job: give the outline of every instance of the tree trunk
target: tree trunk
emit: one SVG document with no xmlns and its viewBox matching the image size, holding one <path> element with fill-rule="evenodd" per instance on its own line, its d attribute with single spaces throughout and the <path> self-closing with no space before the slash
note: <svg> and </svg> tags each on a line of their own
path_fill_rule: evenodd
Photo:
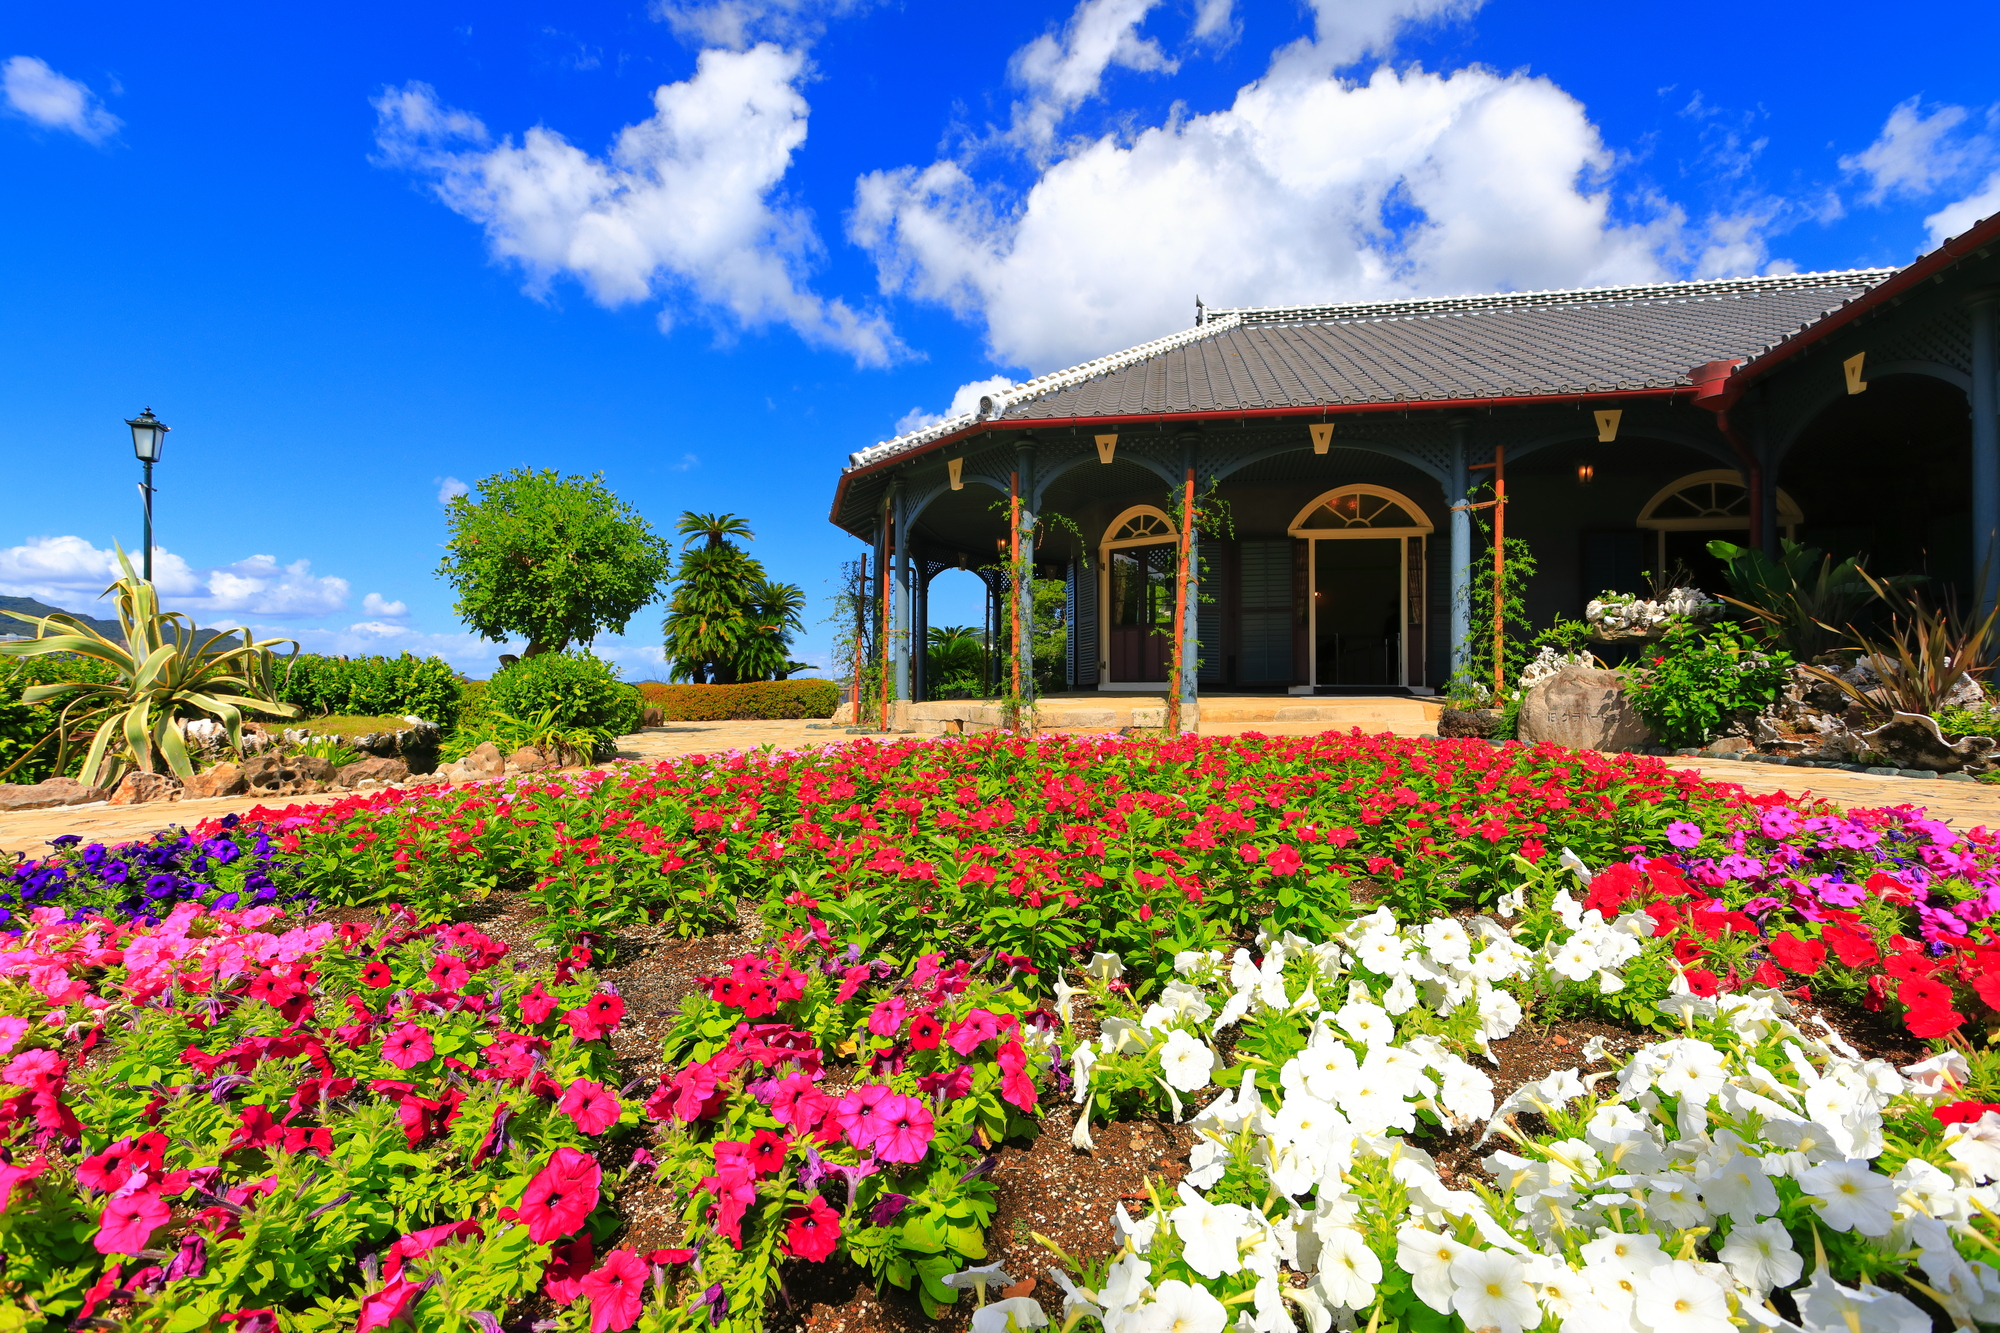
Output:
<svg viewBox="0 0 2000 1333">
<path fill-rule="evenodd" d="M 541 655 L 548 652 L 560 653 L 566 648 L 568 641 L 567 637 L 552 644 L 546 644 L 532 639 L 522 653 L 523 660 Z"/>
</svg>

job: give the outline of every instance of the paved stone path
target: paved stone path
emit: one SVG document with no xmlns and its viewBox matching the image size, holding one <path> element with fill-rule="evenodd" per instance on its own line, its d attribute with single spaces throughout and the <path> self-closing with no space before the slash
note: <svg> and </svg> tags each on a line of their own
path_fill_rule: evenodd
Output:
<svg viewBox="0 0 2000 1333">
<path fill-rule="evenodd" d="M 1676 758 L 1666 761 L 1674 767 L 1697 770 L 1710 780 L 1737 784 L 1753 794 L 1775 791 L 1822 796 L 1842 808 L 1918 804 L 1958 827 L 2000 826 L 2000 786 L 1846 773 L 1838 770 L 1807 770 L 1752 763 Z M 97 805 L 0 814 L 0 864 L 16 853 L 32 856 L 42 853 L 49 839 L 71 832 L 93 841 L 130 840 L 171 824 L 188 824 L 257 806 L 258 799 L 238 797 L 135 806 Z M 620 758 L 648 760 L 766 746 L 793 749 L 845 743 L 857 738 L 841 729 L 799 721 L 742 721 L 706 723 L 674 723 L 621 738 Z M 340 799 L 336 793 L 286 803 L 322 803 Z"/>
</svg>

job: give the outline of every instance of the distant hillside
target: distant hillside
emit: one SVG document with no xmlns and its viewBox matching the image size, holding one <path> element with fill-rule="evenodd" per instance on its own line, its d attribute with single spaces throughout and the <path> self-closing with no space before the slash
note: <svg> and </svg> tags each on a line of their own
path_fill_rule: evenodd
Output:
<svg viewBox="0 0 2000 1333">
<path fill-rule="evenodd" d="M 116 642 L 122 642 L 122 631 L 116 620 L 99 618 L 53 606 L 25 597 L 0 595 L 0 609 L 38 617 L 61 613 L 71 615 L 103 636 Z M 0 616 L 0 638 L 33 638 L 35 633 L 34 625 L 6 616 Z M 235 637 L 235 630 L 197 629 L 197 643 L 204 644 L 218 637 Z"/>
</svg>

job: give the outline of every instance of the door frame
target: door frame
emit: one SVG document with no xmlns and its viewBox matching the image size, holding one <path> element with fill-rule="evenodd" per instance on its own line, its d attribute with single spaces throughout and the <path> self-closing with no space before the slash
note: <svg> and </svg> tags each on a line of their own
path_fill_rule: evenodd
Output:
<svg viewBox="0 0 2000 1333">
<path fill-rule="evenodd" d="M 1398 541 L 1398 587 L 1401 640 L 1396 682 L 1383 688 L 1410 687 L 1412 647 L 1418 661 L 1428 661 L 1429 616 L 1424 614 L 1423 598 L 1419 596 L 1413 605 L 1411 595 L 1411 538 L 1416 538 L 1420 570 L 1428 577 L 1428 541 L 1435 531 L 1421 507 L 1401 492 L 1374 484 L 1356 483 L 1333 488 L 1313 498 L 1295 516 L 1287 531 L 1292 538 L 1307 540 L 1307 691 L 1317 688 L 1318 648 L 1317 550 L 1310 544 L 1321 540 L 1390 539 Z M 1375 526 L 1361 521 L 1342 527 L 1306 526 L 1308 520 L 1323 507 L 1332 512 L 1333 501 L 1350 496 L 1386 499 L 1417 520 L 1416 524 Z"/>
<path fill-rule="evenodd" d="M 1179 547 L 1179 533 L 1169 515 L 1157 506 L 1142 504 L 1132 506 L 1118 514 L 1107 526 L 1098 547 L 1097 565 L 1099 634 L 1098 647 L 1100 657 L 1097 688 L 1101 690 L 1166 692 L 1171 681 L 1114 681 L 1111 677 L 1111 594 L 1109 582 L 1112 561 L 1111 554 L 1116 549 L 1167 544 Z"/>
</svg>

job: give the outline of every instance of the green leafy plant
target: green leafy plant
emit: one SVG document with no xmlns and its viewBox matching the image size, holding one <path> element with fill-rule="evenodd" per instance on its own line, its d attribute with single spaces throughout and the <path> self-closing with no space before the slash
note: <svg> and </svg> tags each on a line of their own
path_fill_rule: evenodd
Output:
<svg viewBox="0 0 2000 1333">
<path fill-rule="evenodd" d="M 1490 547 L 1491 528 L 1480 511 L 1472 512 L 1473 524 L 1489 545 L 1485 555 L 1476 555 L 1466 568 L 1467 602 L 1470 631 L 1462 656 L 1445 688 L 1447 700 L 1456 708 L 1505 707 L 1505 700 L 1493 701 L 1494 661 L 1495 582 Z M 1507 681 L 1515 681 L 1534 654 L 1535 635 L 1527 611 L 1527 589 L 1539 566 L 1525 540 L 1511 536 L 1506 541 L 1498 590 L 1502 628 L 1500 644 L 1502 674 Z"/>
<path fill-rule="evenodd" d="M 59 725 L 59 710 L 47 702 L 29 704 L 21 700 L 25 689 L 67 681 L 89 681 L 106 685 L 116 679 L 116 671 L 109 663 L 60 652 L 33 659 L 16 659 L 0 670 L 0 774 L 10 774 L 15 782 L 34 783 L 58 774 L 55 746 L 44 743 Z M 71 756 L 62 772 L 72 777 L 82 764 L 82 753 Z"/>
<path fill-rule="evenodd" d="M 1784 539 L 1776 559 L 1759 550 L 1717 539 L 1708 543 L 1709 553 L 1726 562 L 1726 573 L 1734 596 L 1724 599 L 1750 614 L 1752 628 L 1765 643 L 1786 650 L 1798 661 L 1809 661 L 1841 645 L 1849 635 L 1845 628 L 1888 591 L 1907 589 L 1923 581 L 1922 576 L 1901 576 L 1878 580 L 1868 574 L 1857 556 L 1836 563 L 1820 549 Z"/>
<path fill-rule="evenodd" d="M 1949 588 L 1940 602 L 1930 602 L 1918 588 L 1898 588 L 1863 571 L 1860 577 L 1893 609 L 1886 627 L 1878 633 L 1849 626 L 1848 637 L 1861 649 L 1861 660 L 1874 670 L 1878 683 L 1865 687 L 1822 667 L 1807 665 L 1802 669 L 1835 686 L 1875 718 L 1886 719 L 1892 711 L 1933 715 L 1945 707 L 1966 679 L 1981 680 L 2000 660 L 2000 645 L 1996 645 L 1996 622 L 2000 622 L 2000 606 L 1981 613 L 1964 611 Z"/>
<path fill-rule="evenodd" d="M 926 677 L 928 694 L 937 699 L 980 697 L 985 692 L 986 648 L 979 630 L 969 626 L 932 626 L 926 631 Z"/>
<path fill-rule="evenodd" d="M 298 706 L 306 715 L 417 716 L 433 722 L 447 733 L 456 726 L 462 709 L 464 686 L 455 670 L 440 658 L 410 655 L 347 657 L 302 653 L 295 655 L 279 675 L 278 699 Z"/>
<path fill-rule="evenodd" d="M 241 753 L 243 712 L 247 709 L 282 717 L 296 716 L 297 709 L 276 700 L 274 647 L 291 640 L 254 640 L 246 626 L 240 637 L 198 641 L 196 624 L 183 614 L 161 612 L 153 585 L 136 575 L 121 547 L 117 554 L 123 574 L 103 595 L 117 594 L 115 611 L 125 642 L 113 642 L 66 612 L 43 617 L 4 613 L 36 626 L 36 638 L 0 643 L 0 659 L 68 654 L 102 663 L 116 673 L 111 680 L 68 680 L 26 688 L 20 698 L 26 704 L 63 702 L 54 728 L 36 744 L 56 743 L 55 770 L 64 771 L 73 740 L 88 734 L 88 748 L 78 776 L 87 786 L 116 781 L 130 768 L 153 773 L 162 762 L 178 777 L 191 776 L 195 770 L 177 721 L 187 715 L 206 713 L 223 723 L 231 747 Z M 29 756 L 25 754 L 10 767 L 20 767 Z M 233 645 L 215 651 L 217 642 Z"/>
<path fill-rule="evenodd" d="M 601 632 L 622 632 L 633 614 L 654 599 L 671 566 L 670 548 L 640 515 L 613 495 L 600 474 L 588 478 L 519 468 L 482 479 L 473 495 L 459 495 L 449 505 L 447 554 L 437 571 L 458 592 L 454 612 L 483 638 L 496 641 L 519 635 L 528 639 L 525 658 L 562 650 L 574 642 L 590 643 Z"/>
<path fill-rule="evenodd" d="M 801 631 L 805 594 L 798 586 L 769 580 L 762 564 L 728 539 L 755 540 L 745 520 L 732 514 L 701 514 L 690 511 L 682 514 L 676 531 L 698 547 L 684 552 L 674 576 L 674 590 L 662 628 L 673 680 L 725 684 L 780 678 L 794 668 L 788 655 L 792 636 Z"/>
<path fill-rule="evenodd" d="M 1718 733 L 1733 717 L 1762 710 L 1775 699 L 1793 662 L 1783 649 L 1764 649 L 1750 633 L 1731 625 L 1704 629 L 1682 620 L 1670 626 L 1655 657 L 1627 673 L 1626 694 L 1649 727 L 1667 745 L 1679 747 L 1700 746 Z"/>
<path fill-rule="evenodd" d="M 618 679 L 612 666 L 589 654 L 557 653 L 522 660 L 499 671 L 479 694 L 477 713 L 471 713 L 443 749 L 444 757 L 456 759 L 489 740 L 505 752 L 526 745 L 594 757 L 618 737 L 638 729 L 643 701 L 637 688 Z"/>
<path fill-rule="evenodd" d="M 295 743 L 290 747 L 294 753 L 326 760 L 337 769 L 346 765 L 361 761 L 365 756 L 351 746 L 345 739 L 331 736 L 312 736 L 303 741 Z"/>
</svg>

